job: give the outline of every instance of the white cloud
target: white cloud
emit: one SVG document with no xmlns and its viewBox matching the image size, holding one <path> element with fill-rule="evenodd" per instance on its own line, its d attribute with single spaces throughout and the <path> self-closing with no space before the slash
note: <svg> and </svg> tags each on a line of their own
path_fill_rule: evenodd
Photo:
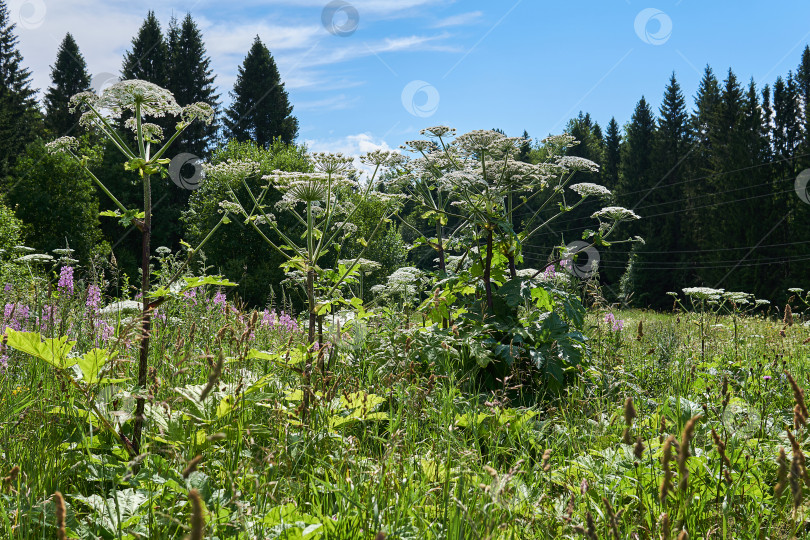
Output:
<svg viewBox="0 0 810 540">
<path fill-rule="evenodd" d="M 483 12 L 479 11 L 464 13 L 448 17 L 437 22 L 432 26 L 435 28 L 443 28 L 457 26 L 462 26 L 474 23 L 480 20 L 483 15 Z"/>
<path fill-rule="evenodd" d="M 327 98 L 313 101 L 300 101 L 295 104 L 295 110 L 324 111 L 344 110 L 351 108 L 361 100 L 361 96 L 350 97 L 345 94 L 341 94 Z"/>
<path fill-rule="evenodd" d="M 374 150 L 393 150 L 383 139 L 377 139 L 372 135 L 368 133 L 360 133 L 340 138 L 327 140 L 321 139 L 309 139 L 303 141 L 307 148 L 311 152 L 323 152 L 342 153 L 346 155 L 354 157 L 354 166 L 359 170 L 365 172 L 367 177 L 374 169 L 360 163 L 359 156 Z"/>
</svg>

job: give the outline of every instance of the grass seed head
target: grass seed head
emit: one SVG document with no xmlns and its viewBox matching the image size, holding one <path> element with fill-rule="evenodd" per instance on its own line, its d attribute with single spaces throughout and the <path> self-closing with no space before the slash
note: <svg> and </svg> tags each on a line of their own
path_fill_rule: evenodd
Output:
<svg viewBox="0 0 810 540">
<path fill-rule="evenodd" d="M 794 400 L 801 410 L 802 416 L 806 419 L 810 416 L 805 402 L 803 389 L 802 389 L 791 375 L 791 374 L 785 371 L 785 375 L 786 375 L 793 391 L 794 396 Z"/>
<path fill-rule="evenodd" d="M 779 449 L 779 455 L 777 459 L 778 466 L 777 478 L 777 482 L 774 489 L 774 492 L 777 498 L 780 498 L 787 484 L 788 469 L 789 469 L 784 448 L 780 446 Z"/>
<path fill-rule="evenodd" d="M 65 501 L 61 493 L 58 491 L 54 493 L 53 499 L 55 506 L 55 514 L 57 530 L 57 536 L 58 540 L 66 540 L 67 538 L 65 521 L 66 519 L 66 510 Z"/>
<path fill-rule="evenodd" d="M 696 423 L 701 417 L 701 415 L 697 415 L 690 419 L 685 426 L 682 435 L 681 443 L 677 461 L 680 475 L 679 483 L 679 487 L 683 492 L 688 486 L 688 478 L 689 474 L 687 466 L 687 460 L 689 457 L 689 446 L 693 437 Z"/>
<path fill-rule="evenodd" d="M 551 449 L 546 449 L 543 455 L 542 460 L 542 464 L 543 470 L 547 472 L 550 470 L 551 466 L 549 460 L 550 462 L 551 453 Z"/>
<path fill-rule="evenodd" d="M 664 513 L 660 516 L 661 530 L 661 540 L 670 540 L 670 531 L 671 527 L 669 519 L 668 513 Z"/>
<path fill-rule="evenodd" d="M 195 488 L 189 491 L 188 497 L 192 507 L 191 524 L 191 533 L 185 540 L 203 540 L 204 536 L 205 522 L 203 514 L 203 505 L 201 497 L 199 493 Z"/>
<path fill-rule="evenodd" d="M 637 417 L 637 413 L 634 406 L 633 402 L 632 397 L 628 397 L 625 401 L 624 408 L 624 417 L 625 423 L 628 427 L 633 425 L 633 420 Z"/>
<path fill-rule="evenodd" d="M 636 442 L 634 448 L 634 456 L 639 460 L 642 458 L 645 447 L 641 436 L 637 436 Z"/>
<path fill-rule="evenodd" d="M 202 460 L 202 455 L 198 455 L 190 461 L 187 467 L 183 470 L 182 475 L 184 479 L 188 478 L 192 472 L 194 472 L 199 464 Z"/>
</svg>

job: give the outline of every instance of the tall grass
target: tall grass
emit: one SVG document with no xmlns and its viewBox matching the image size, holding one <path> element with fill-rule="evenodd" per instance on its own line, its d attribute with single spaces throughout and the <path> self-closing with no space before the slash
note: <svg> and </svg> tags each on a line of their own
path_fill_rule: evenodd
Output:
<svg viewBox="0 0 810 540">
<path fill-rule="evenodd" d="M 71 336 L 78 352 L 102 345 L 119 354 L 105 375 L 129 380 L 96 386 L 84 394 L 45 364 L 9 348 L 8 366 L 0 376 L 0 537 L 6 538 L 477 538 L 716 538 L 791 538 L 805 535 L 808 487 L 804 455 L 808 433 L 803 390 L 808 384 L 808 327 L 760 317 L 718 317 L 705 319 L 686 313 L 664 315 L 640 311 L 614 312 L 624 323 L 619 331 L 605 323 L 603 312 L 590 314 L 591 356 L 589 366 L 571 374 L 571 385 L 555 396 L 508 378 L 497 391 L 482 391 L 473 374 L 462 372 L 438 337 L 430 351 L 414 348 L 412 335 L 429 332 L 392 313 L 325 329 L 330 344 L 319 349 L 325 369 L 314 371 L 309 385 L 301 385 L 306 336 L 292 321 L 268 313 L 243 310 L 204 288 L 176 305 L 165 304 L 154 316 L 148 387 L 135 389 L 138 332 L 125 313 L 110 318 L 88 308 L 81 286 L 75 292 L 35 304 L 28 291 L 4 291 L 3 304 L 27 303 L 32 313 L 18 322 L 21 328 Z M 147 397 L 147 419 L 142 454 L 131 460 L 117 438 L 101 430 L 86 402 L 91 399 L 115 426 L 129 425 L 137 396 Z M 42 328 L 43 305 L 53 305 L 61 315 L 57 326 Z M 114 333 L 102 339 L 101 320 L 114 327 Z M 304 396 L 309 395 L 309 411 L 301 415 Z"/>
</svg>

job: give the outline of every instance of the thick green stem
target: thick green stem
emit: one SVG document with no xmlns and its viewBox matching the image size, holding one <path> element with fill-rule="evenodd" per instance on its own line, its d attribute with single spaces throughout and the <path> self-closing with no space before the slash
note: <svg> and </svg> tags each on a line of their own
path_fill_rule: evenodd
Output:
<svg viewBox="0 0 810 540">
<path fill-rule="evenodd" d="M 144 217 L 142 233 L 142 319 L 138 378 L 139 396 L 136 402 L 135 420 L 133 433 L 132 444 L 137 453 L 140 453 L 140 446 L 144 420 L 145 398 L 143 394 L 146 390 L 148 365 L 149 345 L 149 336 L 151 329 L 151 310 L 148 295 L 150 284 L 150 251 L 151 229 L 151 188 L 149 175 L 145 175 L 143 180 L 144 190 Z"/>
<path fill-rule="evenodd" d="M 491 228 L 487 226 L 487 241 L 486 250 L 487 248 L 483 278 L 486 296 L 487 306 L 491 312 L 493 308 L 493 303 L 491 283 L 491 268 L 493 256 L 493 233 Z"/>
</svg>

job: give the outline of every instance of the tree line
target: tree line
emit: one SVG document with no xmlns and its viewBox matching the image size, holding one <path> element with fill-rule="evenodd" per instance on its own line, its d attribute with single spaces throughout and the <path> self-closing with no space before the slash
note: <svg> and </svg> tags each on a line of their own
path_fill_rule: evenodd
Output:
<svg viewBox="0 0 810 540">
<path fill-rule="evenodd" d="M 613 191 L 617 205 L 635 210 L 643 219 L 624 226 L 626 234 L 643 238 L 643 243 L 600 248 L 600 279 L 607 297 L 645 307 L 665 307 L 672 304 L 666 293 L 695 285 L 751 292 L 764 299 L 782 299 L 789 287 L 808 287 L 810 255 L 810 197 L 796 177 L 810 166 L 810 47 L 806 47 L 796 70 L 759 89 L 753 79 L 745 85 L 730 68 L 721 80 L 707 65 L 690 109 L 674 72 L 667 83 L 657 112 L 644 96 L 638 101 L 630 120 L 623 127 L 612 117 L 605 130 L 585 112 L 567 122 L 566 131 L 582 142 L 569 153 L 601 163 L 601 172 L 579 179 L 601 183 Z M 531 262 L 546 258 L 551 247 L 579 238 L 591 225 L 589 215 L 597 208 L 585 206 L 572 212 L 530 246 L 524 255 Z"/>
<path fill-rule="evenodd" d="M 581 173 L 577 180 L 601 183 L 614 192 L 616 204 L 635 210 L 643 219 L 626 226 L 625 234 L 642 238 L 644 242 L 600 247 L 599 277 L 607 298 L 642 306 L 665 307 L 668 292 L 699 285 L 752 292 L 763 298 L 777 298 L 789 287 L 809 286 L 804 264 L 810 261 L 810 208 L 794 189 L 797 175 L 810 166 L 810 46 L 802 53 L 798 69 L 759 89 L 753 80 L 744 85 L 730 68 L 721 80 L 708 65 L 690 107 L 673 72 L 657 109 L 643 96 L 625 126 L 612 117 L 605 130 L 585 112 L 567 122 L 566 131 L 582 142 L 568 153 L 601 163 L 599 173 Z M 79 116 L 69 110 L 69 97 L 79 92 L 101 90 L 91 76 L 76 40 L 68 33 L 59 47 L 42 107 L 37 103 L 30 72 L 25 68 L 6 3 L 0 0 L 0 204 L 8 222 L 12 208 L 27 242 L 42 251 L 70 246 L 82 262 L 111 254 L 118 268 L 135 276 L 139 262 L 137 235 L 124 233 L 114 220 L 99 221 L 99 211 L 112 209 L 70 159 L 46 154 L 43 142 L 62 135 L 81 135 Z M 171 90 L 181 105 L 202 101 L 212 104 L 218 113 L 212 125 L 196 124 L 174 145 L 176 153 L 188 153 L 206 159 L 226 159 L 246 153 L 281 167 L 305 167 L 304 148 L 295 145 L 298 123 L 275 61 L 258 35 L 239 68 L 229 107 L 223 109 L 201 32 L 190 14 L 163 29 L 153 11 L 149 12 L 122 60 L 121 79 L 143 79 Z M 209 218 L 196 213 L 203 208 L 216 212 L 216 201 L 201 199 L 203 192 L 213 198 L 215 190 L 201 190 L 196 196 L 166 180 L 154 187 L 156 221 L 168 225 L 154 231 L 154 245 L 177 249 L 182 238 L 196 233 Z M 568 213 L 525 246 L 524 264 L 542 267 L 555 246 L 578 239 L 593 225 L 590 214 L 598 208 L 585 204 Z M 133 207 L 141 197 L 138 187 L 102 140 L 85 134 L 81 141 L 98 177 Z M 235 273 L 282 277 L 246 245 L 234 250 L 232 242 L 208 261 Z M 404 242 L 416 239 L 392 226 L 385 234 L 387 247 L 396 246 L 397 254 L 377 254 L 404 263 Z M 537 162 L 544 159 L 542 146 L 525 133 L 519 159 Z M 411 253 L 412 264 L 429 267 L 433 258 L 417 249 Z M 417 214 L 404 217 L 418 228 L 424 225 Z M 169 134 L 175 130 L 168 124 L 160 126 Z"/>
</svg>

